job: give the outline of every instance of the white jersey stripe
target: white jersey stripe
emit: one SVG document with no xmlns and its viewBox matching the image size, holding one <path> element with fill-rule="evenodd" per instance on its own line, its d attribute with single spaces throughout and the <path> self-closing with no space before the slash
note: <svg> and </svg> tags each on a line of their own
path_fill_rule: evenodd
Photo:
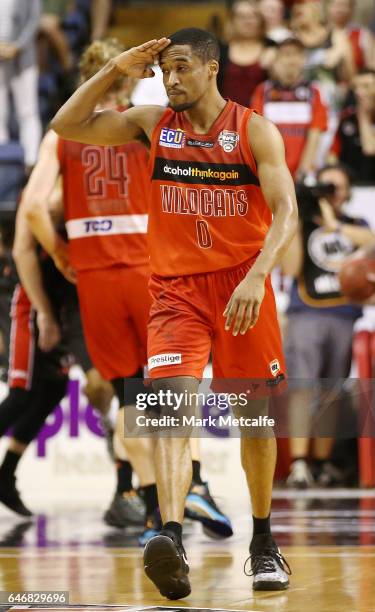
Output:
<svg viewBox="0 0 375 612">
<path fill-rule="evenodd" d="M 143 234 L 147 233 L 148 214 L 135 214 L 133 215 L 122 215 L 94 217 L 90 217 L 70 220 L 66 222 L 66 228 L 69 240 L 80 238 L 99 236 L 125 234 Z"/>
<path fill-rule="evenodd" d="M 310 102 L 265 102 L 263 116 L 279 125 L 285 123 L 290 124 L 309 124 L 312 119 L 312 108 Z"/>
</svg>

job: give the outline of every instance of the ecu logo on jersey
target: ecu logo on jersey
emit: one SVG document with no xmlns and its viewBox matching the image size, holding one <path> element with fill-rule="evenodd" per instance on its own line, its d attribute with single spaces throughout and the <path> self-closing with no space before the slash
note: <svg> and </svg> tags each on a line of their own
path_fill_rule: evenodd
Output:
<svg viewBox="0 0 375 612">
<path fill-rule="evenodd" d="M 237 146 L 240 138 L 238 132 L 233 132 L 226 130 L 221 130 L 223 131 L 219 134 L 218 141 L 226 153 L 232 152 Z"/>
<path fill-rule="evenodd" d="M 185 133 L 183 130 L 179 129 L 176 130 L 163 127 L 160 132 L 159 145 L 164 147 L 173 148 L 183 148 L 185 144 Z"/>
</svg>

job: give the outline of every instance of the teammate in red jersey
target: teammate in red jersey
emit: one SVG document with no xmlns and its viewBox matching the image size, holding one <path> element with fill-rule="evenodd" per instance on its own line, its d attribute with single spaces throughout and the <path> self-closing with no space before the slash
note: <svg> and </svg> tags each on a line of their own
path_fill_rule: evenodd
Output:
<svg viewBox="0 0 375 612">
<path fill-rule="evenodd" d="M 288 245 L 297 225 L 297 210 L 292 179 L 286 165 L 282 138 L 273 124 L 249 110 L 221 97 L 217 89 L 219 47 L 216 39 L 207 31 L 192 28 L 178 31 L 168 39 L 153 40 L 120 55 L 79 88 L 60 110 L 51 125 L 64 138 L 99 145 L 120 145 L 145 133 L 151 141 L 151 200 L 149 224 L 152 305 L 149 325 L 148 363 L 155 390 L 167 392 L 196 391 L 212 347 L 214 377 L 272 380 L 273 385 L 284 377 L 284 364 L 275 306 L 269 273 Z M 164 596 L 175 600 L 190 593 L 189 570 L 182 542 L 182 524 L 185 498 L 191 482 L 191 460 L 188 436 L 176 437 L 159 437 L 155 444 L 155 461 L 159 500 L 163 521 L 162 533 L 150 540 L 144 551 L 145 571 Z M 242 437 L 242 461 L 248 481 L 252 503 L 254 530 L 250 550 L 254 589 L 278 590 L 287 588 L 288 580 L 283 560 L 270 532 L 270 507 L 277 443 L 272 435 L 261 439 Z M 155 106 L 136 107 L 122 113 L 108 110 L 99 114 L 95 109 L 97 102 L 121 74 L 137 77 L 152 77 L 151 65 L 159 60 L 171 109 Z M 256 401 L 257 408 L 265 408 L 267 398 Z"/>
<path fill-rule="evenodd" d="M 112 382 L 116 390 L 121 406 L 134 404 L 136 385 L 128 383 L 124 386 L 124 378 L 141 379 L 146 361 L 147 327 L 150 304 L 148 285 L 150 275 L 148 246 L 146 236 L 148 213 L 148 149 L 138 141 L 115 147 L 92 146 L 60 139 L 51 131 L 46 136 L 42 144 L 38 162 L 22 201 L 32 231 L 68 277 L 76 281 L 86 341 L 93 362 L 104 378 Z M 141 440 L 135 437 L 126 439 L 126 449 L 142 486 L 141 490 L 146 504 L 146 529 L 140 540 L 141 544 L 161 529 L 150 440 Z M 186 509 L 189 516 L 200 521 L 207 532 L 222 537 L 228 537 L 233 534 L 230 521 L 217 507 L 210 495 L 207 483 L 201 482 L 195 461 L 194 478 Z M 115 40 L 95 41 L 84 53 L 80 61 L 81 80 L 87 80 L 112 57 L 116 57 L 122 48 Z M 64 197 L 64 213 L 69 241 L 67 255 L 65 243 L 58 238 L 46 210 L 47 197 L 59 173 L 62 177 Z M 101 110 L 128 106 L 133 81 L 121 75 L 97 105 Z M 123 526 L 124 505 L 136 501 L 132 489 L 127 496 L 116 494 L 104 520 L 115 526 Z M 123 432 L 123 411 L 119 411 L 117 433 Z M 116 443 L 117 455 L 121 450 Z"/>
</svg>

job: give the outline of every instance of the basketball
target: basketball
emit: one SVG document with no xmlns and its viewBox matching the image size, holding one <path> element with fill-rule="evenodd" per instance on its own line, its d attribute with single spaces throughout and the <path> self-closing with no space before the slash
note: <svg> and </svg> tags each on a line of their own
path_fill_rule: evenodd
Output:
<svg viewBox="0 0 375 612">
<path fill-rule="evenodd" d="M 339 278 L 342 294 L 354 302 L 361 302 L 365 301 L 371 297 L 375 291 L 375 284 L 367 278 L 369 274 L 375 274 L 375 259 L 368 258 L 355 259 L 344 264 L 339 273 Z"/>
</svg>

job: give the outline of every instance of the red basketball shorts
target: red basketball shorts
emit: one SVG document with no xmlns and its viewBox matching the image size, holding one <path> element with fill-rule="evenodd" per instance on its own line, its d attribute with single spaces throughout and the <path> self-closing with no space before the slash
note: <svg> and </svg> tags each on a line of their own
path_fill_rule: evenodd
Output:
<svg viewBox="0 0 375 612">
<path fill-rule="evenodd" d="M 110 380 L 122 377 L 128 377 L 133 375 L 146 364 L 147 330 L 147 324 L 150 306 L 150 297 L 148 286 L 150 273 L 148 265 L 131 267 L 119 266 L 103 269 L 83 271 L 78 273 L 77 284 L 81 314 L 86 344 L 93 363 L 105 379 Z"/>
<path fill-rule="evenodd" d="M 151 308 L 148 330 L 148 369 L 151 378 L 161 378 L 177 376 L 191 376 L 201 379 L 211 352 L 214 379 L 235 379 L 239 378 L 268 380 L 276 382 L 285 371 L 284 358 L 274 296 L 270 278 L 266 279 L 265 296 L 261 306 L 259 318 L 255 326 L 244 335 L 233 336 L 232 331 L 225 331 L 223 312 L 234 290 L 247 274 L 252 262 L 247 262 L 237 267 L 216 272 L 169 278 L 151 275 L 150 288 L 153 300 Z"/>
<path fill-rule="evenodd" d="M 11 388 L 21 388 L 26 390 L 30 390 L 33 378 L 35 350 L 35 337 L 34 318 L 35 312 L 25 291 L 20 285 L 17 285 L 13 294 L 11 310 L 11 324 L 10 347 L 8 378 L 8 386 Z"/>
</svg>

